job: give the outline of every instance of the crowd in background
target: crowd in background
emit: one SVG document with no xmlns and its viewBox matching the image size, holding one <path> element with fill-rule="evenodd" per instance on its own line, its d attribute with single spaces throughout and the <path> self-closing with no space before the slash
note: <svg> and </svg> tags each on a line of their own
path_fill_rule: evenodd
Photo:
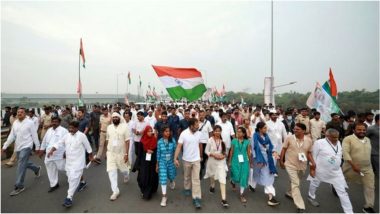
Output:
<svg viewBox="0 0 380 214">
<path fill-rule="evenodd" d="M 200 185 L 201 179 L 210 179 L 210 192 L 215 192 L 215 182 L 219 181 L 222 206 L 228 207 L 225 184 L 229 183 L 234 190 L 238 184 L 240 202 L 246 203 L 245 190 L 255 191 L 257 184 L 262 185 L 270 206 L 278 205 L 275 188 L 273 184 L 275 179 L 284 179 L 277 176 L 279 168 L 286 169 L 291 183 L 285 195 L 293 200 L 298 212 L 305 212 L 305 206 L 299 189 L 300 180 L 304 178 L 307 168 L 310 174 L 307 178 L 310 182 L 308 201 L 314 206 L 319 206 L 315 194 L 320 182 L 326 182 L 332 184 L 335 194 L 339 197 L 344 213 L 354 212 L 346 190 L 346 181 L 362 183 L 366 205 L 362 206 L 364 212 L 374 212 L 374 175 L 378 178 L 379 166 L 379 116 L 369 112 L 364 113 L 349 111 L 344 114 L 331 113 L 331 121 L 323 121 L 319 112 L 314 109 L 302 108 L 286 108 L 270 105 L 247 105 L 227 103 L 193 103 L 178 105 L 173 103 L 167 104 L 128 105 L 120 104 L 93 105 L 85 107 L 70 106 L 45 106 L 41 108 L 26 109 L 15 107 L 5 107 L 5 112 L 2 116 L 2 126 L 11 128 L 10 135 L 4 145 L 3 151 L 15 140 L 14 153 L 6 164 L 9 168 L 18 163 L 18 175 L 15 189 L 10 195 L 16 195 L 23 190 L 23 177 L 27 168 L 32 169 L 39 176 L 39 166 L 27 165 L 22 154 L 23 149 L 18 144 L 28 141 L 17 136 L 25 134 L 21 130 L 30 125 L 30 133 L 35 132 L 38 139 L 32 136 L 26 147 L 33 146 L 36 153 L 41 157 L 46 153 L 45 162 L 50 182 L 50 192 L 59 187 L 57 175 L 59 171 L 66 171 L 70 188 L 63 204 L 70 207 L 75 190 L 81 191 L 87 186 L 82 171 L 91 162 L 98 164 L 106 163 L 112 191 L 111 200 L 116 200 L 120 194 L 117 183 L 118 170 L 122 173 L 124 182 L 128 182 L 130 172 L 138 173 L 137 179 L 141 193 L 141 197 L 148 200 L 161 186 L 162 197 L 161 206 L 167 206 L 167 185 L 174 190 L 177 169 L 182 163 L 184 174 L 184 194 L 192 197 L 194 206 L 200 209 L 202 192 Z M 76 154 L 82 156 L 83 162 L 77 163 L 69 157 Z M 74 145 L 78 143 L 84 146 L 74 151 L 68 149 L 68 145 Z M 29 125 L 23 125 L 23 110 Z M 17 128 L 13 127 L 16 120 Z"/>
</svg>

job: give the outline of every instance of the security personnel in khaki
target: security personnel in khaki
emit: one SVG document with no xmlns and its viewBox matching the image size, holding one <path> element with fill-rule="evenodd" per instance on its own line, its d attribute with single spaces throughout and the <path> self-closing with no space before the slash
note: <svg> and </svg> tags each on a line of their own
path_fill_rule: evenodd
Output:
<svg viewBox="0 0 380 214">
<path fill-rule="evenodd" d="M 302 108 L 301 110 L 301 114 L 296 117 L 295 122 L 296 123 L 301 123 L 305 125 L 306 127 L 305 135 L 310 136 L 310 119 L 308 115 L 308 109 L 306 108 Z"/>
<path fill-rule="evenodd" d="M 43 139 L 47 131 L 52 125 L 52 120 L 51 107 L 49 106 L 47 107 L 45 107 L 44 112 L 45 110 L 45 114 L 41 116 L 41 128 L 42 126 L 41 132 L 40 139 Z"/>
<path fill-rule="evenodd" d="M 103 157 L 104 149 L 107 148 L 105 144 L 106 144 L 106 140 L 107 128 L 111 123 L 111 116 L 109 113 L 107 108 L 103 106 L 102 110 L 102 114 L 100 117 L 100 133 L 99 146 L 98 153 L 97 153 L 95 161 L 100 164 L 101 162 L 101 158 Z"/>
</svg>

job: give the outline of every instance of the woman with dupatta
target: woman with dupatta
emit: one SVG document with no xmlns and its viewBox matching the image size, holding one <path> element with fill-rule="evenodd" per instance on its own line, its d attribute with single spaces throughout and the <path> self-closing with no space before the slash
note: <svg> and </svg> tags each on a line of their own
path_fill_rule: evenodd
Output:
<svg viewBox="0 0 380 214">
<path fill-rule="evenodd" d="M 273 156 L 273 145 L 267 133 L 267 125 L 263 122 L 259 122 L 256 127 L 255 132 L 253 136 L 252 147 L 254 157 L 253 174 L 253 188 L 255 188 L 257 184 L 264 186 L 264 192 L 268 195 L 268 199 L 267 204 L 270 206 L 275 206 L 280 203 L 275 199 L 275 189 L 273 185 L 275 176 L 277 174 L 277 170 L 275 164 Z"/>
<path fill-rule="evenodd" d="M 154 134 L 152 127 L 148 126 L 147 125 L 142 134 L 141 142 L 143 149 L 142 153 L 138 156 L 140 165 L 140 169 L 138 172 L 137 181 L 140 188 L 142 198 L 148 200 L 152 197 L 153 193 L 157 192 L 158 184 L 158 175 L 156 171 L 156 164 L 157 160 L 156 156 L 157 144 L 157 139 Z"/>
</svg>

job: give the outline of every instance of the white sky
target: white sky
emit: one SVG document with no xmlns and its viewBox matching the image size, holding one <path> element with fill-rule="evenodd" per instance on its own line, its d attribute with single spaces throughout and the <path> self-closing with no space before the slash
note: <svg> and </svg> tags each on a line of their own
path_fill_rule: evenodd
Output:
<svg viewBox="0 0 380 214">
<path fill-rule="evenodd" d="M 264 77 L 270 75 L 270 2 L 242 1 L 210 1 L 206 2 L 194 1 L 97 1 L 43 1 L 15 2 L 1 1 L 1 91 L 5 93 L 76 93 L 78 74 L 79 38 L 83 38 L 86 61 L 86 69 L 82 69 L 83 93 L 116 93 L 116 73 L 131 71 L 132 79 L 131 93 L 137 93 L 138 76 L 141 75 L 144 91 L 149 83 L 160 91 L 164 88 L 152 68 L 151 64 L 178 67 L 197 67 L 203 74 L 207 86 L 221 88 L 224 83 L 227 90 L 261 93 L 263 89 Z M 307 92 L 313 90 L 316 80 L 323 84 L 328 78 L 328 69 L 332 67 L 339 91 L 366 89 L 371 91 L 379 89 L 379 2 L 274 2 L 274 64 L 275 86 L 297 80 L 297 84 L 277 89 L 277 93 L 290 91 Z M 119 75 L 119 93 L 126 92 L 127 76 Z"/>
</svg>

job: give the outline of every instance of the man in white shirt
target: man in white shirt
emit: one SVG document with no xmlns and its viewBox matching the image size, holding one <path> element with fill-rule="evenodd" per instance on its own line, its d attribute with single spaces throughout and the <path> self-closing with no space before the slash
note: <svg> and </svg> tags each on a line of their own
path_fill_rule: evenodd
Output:
<svg viewBox="0 0 380 214">
<path fill-rule="evenodd" d="M 314 142 L 319 139 L 320 139 L 326 128 L 326 123 L 322 120 L 320 118 L 320 113 L 318 112 L 314 112 L 314 118 L 310 120 L 310 130 L 311 134 L 312 142 Z"/>
<path fill-rule="evenodd" d="M 50 188 L 48 191 L 49 193 L 54 191 L 59 188 L 58 177 L 58 171 L 64 171 L 65 163 L 64 155 L 65 149 L 63 144 L 58 145 L 57 151 L 50 157 L 45 156 L 45 164 L 50 184 Z M 41 146 L 42 151 L 46 150 L 47 154 L 50 151 L 54 144 L 62 140 L 64 136 L 68 133 L 68 130 L 60 126 L 61 119 L 58 117 L 52 117 L 52 127 L 48 129 L 42 141 Z M 40 158 L 44 154 L 40 151 Z"/>
<path fill-rule="evenodd" d="M 175 152 L 174 161 L 177 168 L 179 167 L 179 162 L 178 158 L 183 146 L 183 152 L 182 156 L 184 168 L 184 193 L 187 197 L 192 193 L 193 203 L 197 209 L 201 209 L 201 188 L 199 175 L 200 171 L 200 163 L 202 155 L 202 144 L 200 139 L 199 124 L 198 120 L 194 118 L 190 118 L 188 122 L 189 122 L 189 128 L 185 129 L 181 134 L 178 141 L 178 145 Z"/>
<path fill-rule="evenodd" d="M 18 162 L 18 166 L 16 174 L 16 180 L 15 189 L 9 194 L 12 196 L 18 195 L 20 193 L 25 190 L 24 183 L 25 174 L 27 169 L 31 169 L 35 174 L 38 178 L 40 176 L 41 166 L 37 166 L 29 160 L 33 145 L 33 141 L 34 142 L 36 150 L 40 149 L 40 144 L 36 130 L 33 122 L 26 118 L 25 108 L 19 108 L 17 111 L 17 115 L 18 119 L 13 123 L 11 131 L 2 149 L 2 153 L 6 150 L 11 143 L 15 142 L 14 151 L 15 149 Z"/>
<path fill-rule="evenodd" d="M 222 134 L 222 139 L 226 146 L 226 154 L 229 154 L 229 151 L 231 147 L 231 137 L 234 138 L 235 136 L 235 134 L 233 126 L 230 121 L 227 120 L 227 115 L 226 113 L 222 113 L 221 120 L 215 124 L 221 126 L 222 130 L 221 136 Z"/>
<path fill-rule="evenodd" d="M 76 117 L 77 113 L 77 108 L 75 106 L 71 106 L 71 113 L 73 117 Z M 41 115 L 41 117 L 42 117 L 42 116 Z"/>
<path fill-rule="evenodd" d="M 153 112 L 150 108 L 150 110 L 148 110 L 148 115 L 145 117 L 144 121 L 147 123 L 152 127 L 154 127 L 157 121 L 153 114 Z"/>
<path fill-rule="evenodd" d="M 365 120 L 364 122 L 367 126 L 367 128 L 370 126 L 374 125 L 375 123 L 374 119 L 373 121 L 374 117 L 374 114 L 372 112 L 369 112 L 365 113 Z"/>
<path fill-rule="evenodd" d="M 66 173 L 68 178 L 69 188 L 67 192 L 67 196 L 64 201 L 63 206 L 67 207 L 71 207 L 74 194 L 78 187 L 83 173 L 83 169 L 87 167 L 86 166 L 85 152 L 89 153 L 89 160 L 92 161 L 94 160 L 92 153 L 92 149 L 88 140 L 85 134 L 79 131 L 79 121 L 72 121 L 69 125 L 69 132 L 61 140 L 54 144 L 52 148 L 49 152 L 47 156 L 49 158 L 53 155 L 56 150 L 63 144 L 65 147 L 65 152 L 66 160 L 65 167 Z"/>
<path fill-rule="evenodd" d="M 131 120 L 136 122 L 138 119 L 138 112 L 136 111 L 134 106 L 132 106 L 130 111 L 132 112 L 132 116 Z"/>
<path fill-rule="evenodd" d="M 261 108 L 256 107 L 253 114 L 252 114 L 250 119 L 251 123 L 250 124 L 253 130 L 257 129 L 256 128 L 256 126 L 259 122 L 263 122 L 265 123 L 266 121 L 264 116 L 261 112 Z M 249 138 L 252 138 L 252 136 L 249 136 Z"/>
<path fill-rule="evenodd" d="M 181 107 L 179 107 L 177 113 L 177 114 L 179 118 L 179 120 L 180 120 L 184 119 L 183 108 Z"/>
<path fill-rule="evenodd" d="M 109 125 L 107 129 L 107 170 L 113 193 L 110 198 L 111 202 L 112 201 L 116 200 L 120 193 L 118 186 L 118 170 L 120 170 L 124 176 L 124 183 L 128 182 L 129 170 L 128 160 L 129 144 L 129 131 L 126 123 L 121 123 L 121 116 L 117 113 L 112 113 L 112 120 L 113 124 Z"/>
<path fill-rule="evenodd" d="M 138 157 L 143 151 L 143 147 L 140 141 L 142 136 L 142 134 L 145 128 L 148 124 L 148 123 L 144 121 L 144 113 L 142 112 L 137 112 L 137 120 L 133 125 L 132 132 L 134 135 L 134 140 L 133 138 L 134 144 L 136 159 L 138 159 Z M 133 166 L 133 170 L 131 171 L 135 172 L 137 170 L 139 170 L 140 165 L 137 160 Z M 132 114 L 133 116 L 133 111 Z"/>
<path fill-rule="evenodd" d="M 210 122 L 209 121 L 205 119 L 206 115 L 206 113 L 202 108 L 199 112 L 199 124 L 200 140 L 202 144 L 203 148 L 203 152 L 202 150 L 203 156 L 203 160 L 201 161 L 201 165 L 200 178 L 202 178 L 203 172 L 205 169 L 205 164 L 207 160 L 208 156 L 205 153 L 206 143 L 207 145 L 208 140 L 212 135 L 213 129 Z"/>
<path fill-rule="evenodd" d="M 216 106 L 215 105 L 214 110 L 211 114 L 211 116 L 213 116 L 215 123 L 218 123 L 221 119 L 219 113 L 218 107 Z"/>
<path fill-rule="evenodd" d="M 340 167 L 342 158 L 342 147 L 339 141 L 339 132 L 334 129 L 328 129 L 326 132 L 326 138 L 318 140 L 314 142 L 312 150 L 313 158 L 316 163 L 315 176 L 313 179 L 311 176 L 307 179 L 311 181 L 310 182 L 308 197 L 308 199 L 313 206 L 319 206 L 319 204 L 316 200 L 316 191 L 319 186 L 321 182 L 332 184 L 337 193 L 341 203 L 342 208 L 345 213 L 353 213 L 353 209 L 346 188 L 348 188 L 345 178 L 342 171 L 342 168 Z"/>
<path fill-rule="evenodd" d="M 269 112 L 270 120 L 266 122 L 266 124 L 268 127 L 268 135 L 274 147 L 272 150 L 278 154 L 275 154 L 277 160 L 282 149 L 282 144 L 287 136 L 287 133 L 284 124 L 280 121 L 278 119 L 278 113 L 274 112 Z"/>
<path fill-rule="evenodd" d="M 34 125 L 37 133 L 39 126 L 39 119 L 35 114 L 35 113 L 34 109 L 29 109 L 28 116 L 30 120 L 33 120 L 31 121 L 35 124 Z"/>
</svg>

